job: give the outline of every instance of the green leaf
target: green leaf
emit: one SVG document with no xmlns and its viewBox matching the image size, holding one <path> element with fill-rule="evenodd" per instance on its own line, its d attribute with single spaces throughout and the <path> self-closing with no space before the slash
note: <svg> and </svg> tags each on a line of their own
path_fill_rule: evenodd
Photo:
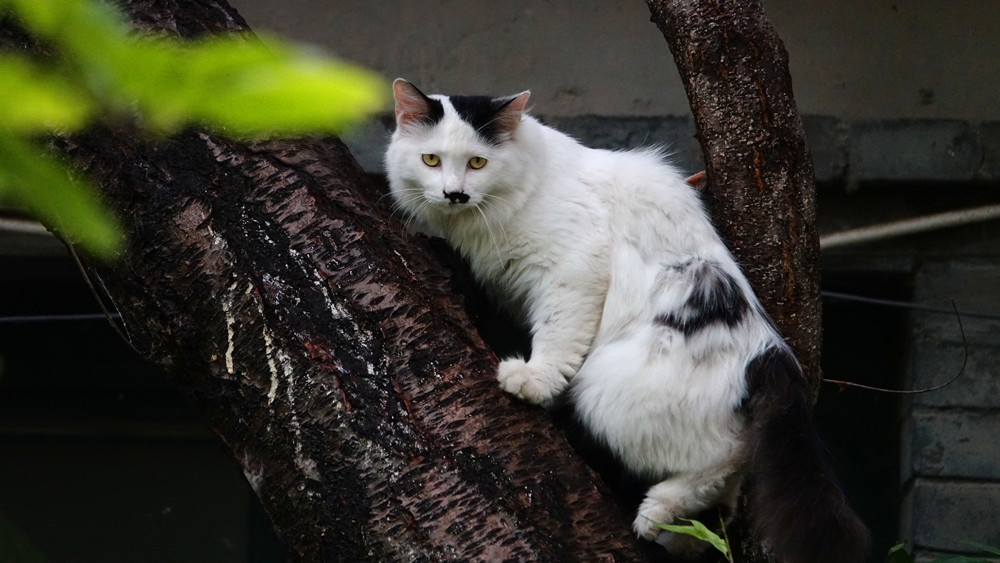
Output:
<svg viewBox="0 0 1000 563">
<path fill-rule="evenodd" d="M 887 554 L 886 563 L 913 563 L 913 557 L 905 550 L 905 544 L 899 543 L 890 548 Z"/>
<path fill-rule="evenodd" d="M 25 136 L 53 130 L 73 131 L 106 110 L 136 114 L 140 124 L 157 133 L 167 134 L 193 123 L 220 129 L 232 136 L 296 135 L 323 132 L 339 132 L 388 105 L 389 85 L 369 71 L 273 40 L 262 41 L 251 35 L 183 41 L 161 38 L 132 39 L 108 3 L 89 0 L 0 0 L 0 10 L 10 9 L 29 32 L 52 47 L 54 57 L 45 66 L 9 55 L 0 58 L 0 77 L 6 87 L 0 103 L 0 198 L 19 203 L 69 239 L 97 254 L 107 256 L 116 250 L 121 241 L 115 224 L 89 188 L 71 181 L 63 165 L 27 140 Z"/>
<path fill-rule="evenodd" d="M 1000 556 L 1000 548 L 986 544 L 978 542 L 970 541 L 963 541 L 962 543 L 980 550 L 985 553 L 993 555 Z"/>
<path fill-rule="evenodd" d="M 154 39 L 132 40 L 111 10 L 99 2 L 83 0 L 0 0 L 14 6 L 29 30 L 57 44 L 83 83 L 112 108 L 138 109 L 151 129 L 166 134 L 194 121 L 238 136 L 289 135 L 322 132 L 342 132 L 349 126 L 388 106 L 389 84 L 371 72 L 303 48 L 292 47 L 276 39 L 262 40 L 253 35 L 217 37 L 192 41 Z"/>
<path fill-rule="evenodd" d="M 22 57 L 6 54 L 0 58 L 0 74 L 5 82 L 4 92 L 0 99 L 0 129 L 19 134 L 35 134 L 50 130 L 73 131 L 83 126 L 93 112 L 93 105 L 88 96 L 64 77 Z"/>
<path fill-rule="evenodd" d="M 0 134 L 0 199 L 7 200 L 23 206 L 49 226 L 57 229 L 71 242 L 77 243 L 95 255 L 109 258 L 122 244 L 117 224 L 100 203 L 91 189 L 71 180 L 63 164 L 45 153 L 43 149 L 21 139 L 5 134 Z"/>
<path fill-rule="evenodd" d="M 153 129 L 168 132 L 192 120 L 239 136 L 290 135 L 328 131 L 339 132 L 387 106 L 389 87 L 380 77 L 349 64 L 323 57 L 273 41 L 264 43 L 251 38 L 211 38 L 188 44 L 139 43 L 122 52 L 118 77 L 123 90 L 137 100 Z M 135 60 L 143 61 L 142 68 L 136 69 Z"/>
<path fill-rule="evenodd" d="M 688 525 L 677 525 L 657 524 L 658 527 L 667 531 L 689 535 L 701 540 L 707 542 L 724 555 L 728 555 L 729 551 L 728 545 L 720 536 L 710 530 L 703 524 L 696 520 L 684 520 L 691 523 Z"/>
</svg>

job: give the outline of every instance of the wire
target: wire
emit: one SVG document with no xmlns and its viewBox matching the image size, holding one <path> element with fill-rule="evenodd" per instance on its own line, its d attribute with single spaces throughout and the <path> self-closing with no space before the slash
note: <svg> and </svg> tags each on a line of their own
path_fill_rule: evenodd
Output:
<svg viewBox="0 0 1000 563">
<path fill-rule="evenodd" d="M 890 389 L 866 385 L 848 381 L 823 378 L 822 382 L 835 384 L 841 387 L 852 387 L 860 389 L 893 394 L 902 394 L 907 395 L 927 393 L 940 390 L 952 384 L 964 373 L 968 363 L 969 353 L 968 343 L 962 321 L 962 316 L 959 312 L 953 300 L 952 302 L 953 310 L 951 313 L 955 315 L 958 325 L 962 340 L 964 353 L 962 365 L 958 371 L 951 379 L 941 384 L 932 387 L 912 390 L 906 390 Z M 899 302 L 889 302 L 887 303 L 897 306 Z"/>
<path fill-rule="evenodd" d="M 830 291 L 822 291 L 821 295 L 825 298 L 837 300 L 908 309 L 913 310 L 951 315 L 957 315 L 968 318 L 979 318 L 993 320 L 1000 320 L 1000 314 L 972 311 L 961 311 L 951 308 L 928 305 L 903 301 L 891 300 Z"/>
</svg>

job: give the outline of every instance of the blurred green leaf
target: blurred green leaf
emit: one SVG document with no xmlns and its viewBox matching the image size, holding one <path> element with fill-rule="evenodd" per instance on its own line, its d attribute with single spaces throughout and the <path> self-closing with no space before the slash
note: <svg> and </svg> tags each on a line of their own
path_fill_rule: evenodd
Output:
<svg viewBox="0 0 1000 563">
<path fill-rule="evenodd" d="M 0 199 L 13 199 L 26 208 L 45 223 L 61 231 L 66 238 L 99 256 L 111 256 L 120 246 L 120 239 L 115 221 L 100 203 L 92 191 L 86 187 L 71 180 L 64 165 L 44 152 L 41 148 L 7 135 L 0 135 L 0 195 Z"/>
<path fill-rule="evenodd" d="M 4 79 L 4 91 L 0 99 L 0 130 L 18 134 L 34 134 L 54 129 L 66 132 L 80 128 L 92 114 L 93 108 L 90 98 L 81 92 L 62 76 L 22 57 L 8 55 L 0 59 L 0 74 Z"/>
<path fill-rule="evenodd" d="M 365 70 L 274 39 L 261 40 L 251 34 L 182 41 L 162 37 L 133 39 L 108 3 L 91 0 L 0 0 L 0 10 L 11 10 L 28 32 L 52 47 L 53 57 L 42 64 L 8 52 L 0 54 L 0 77 L 5 87 L 0 102 L 0 199 L 15 201 L 95 254 L 112 255 L 120 243 L 114 222 L 86 187 L 71 181 L 62 163 L 44 154 L 30 139 L 47 131 L 67 132 L 79 129 L 97 117 L 125 113 L 135 115 L 140 125 L 157 134 L 168 134 L 193 123 L 241 137 L 287 136 L 325 132 L 340 132 L 387 106 L 389 87 L 381 78 Z"/>
<path fill-rule="evenodd" d="M 107 106 L 140 110 L 147 126 L 159 133 L 169 133 L 193 121 L 239 136 L 289 135 L 340 131 L 388 106 L 388 85 L 382 78 L 361 68 L 275 39 L 250 36 L 223 36 L 184 42 L 162 38 L 131 39 L 111 10 L 103 4 L 86 0 L 0 0 L 14 5 L 30 30 L 60 46 L 80 77 Z"/>
<path fill-rule="evenodd" d="M 238 136 L 291 135 L 328 131 L 341 132 L 350 125 L 386 107 L 389 89 L 382 79 L 355 66 L 272 41 L 265 43 L 252 38 L 227 37 L 182 44 L 137 43 L 121 53 L 118 74 L 122 90 L 138 103 L 153 130 L 169 132 L 192 120 Z M 143 60 L 142 68 L 136 68 L 133 60 Z"/>
</svg>

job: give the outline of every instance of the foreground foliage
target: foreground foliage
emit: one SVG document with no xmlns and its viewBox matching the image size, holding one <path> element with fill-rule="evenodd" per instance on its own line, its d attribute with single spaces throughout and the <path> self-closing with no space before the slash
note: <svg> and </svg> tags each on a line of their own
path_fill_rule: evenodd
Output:
<svg viewBox="0 0 1000 563">
<path fill-rule="evenodd" d="M 73 242 L 98 255 L 109 256 L 118 248 L 121 239 L 114 219 L 83 182 L 73 180 L 61 162 L 46 153 L 40 142 L 48 133 L 71 134 L 96 121 L 124 123 L 134 122 L 152 135 L 166 135 L 192 124 L 209 127 L 236 137 L 284 136 L 340 131 L 385 106 L 388 89 L 381 79 L 358 68 L 270 38 L 239 36 L 186 41 L 163 38 L 134 38 L 108 5 L 90 0 L 0 0 L 0 24 L 21 26 L 37 46 L 35 57 L 12 51 L 0 52 L 0 80 L 5 86 L 0 101 L 0 202 L 9 202 L 22 207 Z"/>
</svg>

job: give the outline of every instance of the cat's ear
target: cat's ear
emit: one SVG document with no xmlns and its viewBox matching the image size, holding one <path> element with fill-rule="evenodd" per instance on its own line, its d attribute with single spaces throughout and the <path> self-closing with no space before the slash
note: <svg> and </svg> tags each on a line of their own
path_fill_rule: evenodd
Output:
<svg viewBox="0 0 1000 563">
<path fill-rule="evenodd" d="M 501 107 L 496 113 L 492 122 L 498 132 L 510 135 L 514 133 L 521 121 L 521 119 L 530 96 L 530 91 L 526 91 L 506 99 Z"/>
<path fill-rule="evenodd" d="M 404 126 L 428 121 L 431 114 L 431 100 L 412 84 L 401 78 L 397 78 L 393 83 L 393 89 L 395 101 L 395 114 L 397 126 Z"/>
</svg>

